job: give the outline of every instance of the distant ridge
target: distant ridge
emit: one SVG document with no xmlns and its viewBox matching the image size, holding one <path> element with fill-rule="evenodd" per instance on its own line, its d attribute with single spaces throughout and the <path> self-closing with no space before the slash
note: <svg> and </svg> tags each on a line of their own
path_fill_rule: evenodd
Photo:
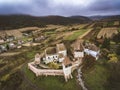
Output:
<svg viewBox="0 0 120 90">
<path fill-rule="evenodd" d="M 120 15 L 113 15 L 101 16 L 97 15 L 99 16 L 90 16 L 89 18 L 93 20 L 98 20 L 107 21 L 116 20 L 120 20 Z"/>
<path fill-rule="evenodd" d="M 70 18 L 83 20 L 84 21 L 85 20 L 86 22 L 86 20 L 90 21 L 92 20 L 88 17 L 82 16 L 77 15 L 79 16 L 70 16 Z"/>
<path fill-rule="evenodd" d="M 73 16 L 71 17 L 57 16 L 58 15 L 54 16 L 55 15 L 47 16 L 41 16 L 39 17 L 27 15 L 0 15 L 0 30 L 11 29 L 21 28 L 26 27 L 33 27 L 35 26 L 40 27 L 44 27 L 45 25 L 52 24 L 67 25 L 72 24 L 76 24 L 87 23 L 91 21 L 88 17 L 85 17 L 81 16 L 77 17 Z"/>
</svg>

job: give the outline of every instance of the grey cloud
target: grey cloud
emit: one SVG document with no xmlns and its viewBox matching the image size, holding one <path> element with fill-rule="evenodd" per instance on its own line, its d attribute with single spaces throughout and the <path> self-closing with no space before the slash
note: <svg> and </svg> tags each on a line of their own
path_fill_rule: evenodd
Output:
<svg viewBox="0 0 120 90">
<path fill-rule="evenodd" d="M 38 16 L 49 15 L 63 15 L 67 16 L 76 15 L 98 15 L 96 14 L 100 15 L 115 14 L 120 14 L 120 1 L 118 0 L 93 0 L 94 2 L 89 5 L 85 7 L 84 7 L 80 5 L 77 6 L 67 5 L 67 3 L 63 5 L 53 5 L 52 0 L 51 1 L 50 3 L 50 0 L 31 0 L 32 2 L 26 4 L 22 3 L 15 5 L 17 4 L 7 4 L 9 3 L 2 5 L 0 3 L 0 14 L 29 14 Z"/>
</svg>

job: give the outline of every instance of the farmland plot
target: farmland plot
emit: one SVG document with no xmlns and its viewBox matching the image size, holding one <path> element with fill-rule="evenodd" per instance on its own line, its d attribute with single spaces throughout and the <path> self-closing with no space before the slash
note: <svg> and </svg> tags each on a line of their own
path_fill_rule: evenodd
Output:
<svg viewBox="0 0 120 90">
<path fill-rule="evenodd" d="M 112 28 L 106 28 L 100 29 L 102 30 L 98 33 L 97 38 L 103 38 L 101 37 L 106 38 L 104 37 L 108 38 L 111 38 L 113 35 L 118 33 L 118 28 L 114 27 Z"/>
<path fill-rule="evenodd" d="M 119 21 L 115 21 L 114 24 L 115 25 L 119 25 Z"/>
</svg>

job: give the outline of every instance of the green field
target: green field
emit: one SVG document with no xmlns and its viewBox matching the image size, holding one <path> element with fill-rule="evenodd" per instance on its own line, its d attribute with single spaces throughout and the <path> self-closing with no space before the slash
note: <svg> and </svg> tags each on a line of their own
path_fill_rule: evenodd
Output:
<svg viewBox="0 0 120 90">
<path fill-rule="evenodd" d="M 91 90 L 105 90 L 104 84 L 105 85 L 107 83 L 107 79 L 109 75 L 107 70 L 103 65 L 99 65 L 97 63 L 94 67 L 94 69 L 90 70 L 88 70 L 83 74 L 86 86 Z"/>
<path fill-rule="evenodd" d="M 75 74 L 76 74 L 78 73 L 74 72 L 74 77 L 75 78 L 71 79 L 67 82 L 66 83 L 63 76 L 49 76 L 45 77 L 47 76 L 42 76 L 36 77 L 35 74 L 26 67 L 25 66 L 23 70 L 27 78 L 34 84 L 39 88 L 42 90 L 80 90 L 80 86 L 77 84 L 76 75 Z"/>
<path fill-rule="evenodd" d="M 66 37 L 65 40 L 67 40 L 71 41 L 76 40 L 76 39 L 87 31 L 87 29 L 82 29 L 80 30 L 75 32 L 71 35 Z"/>
</svg>

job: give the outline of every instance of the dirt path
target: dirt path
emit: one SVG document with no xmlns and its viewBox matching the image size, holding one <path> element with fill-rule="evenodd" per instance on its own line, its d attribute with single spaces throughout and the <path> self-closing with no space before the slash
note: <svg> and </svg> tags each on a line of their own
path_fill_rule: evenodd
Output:
<svg viewBox="0 0 120 90">
<path fill-rule="evenodd" d="M 4 57 L 5 55 L 5 57 L 8 56 L 12 56 L 20 54 L 22 52 L 8 52 L 0 54 L 0 56 Z"/>
<path fill-rule="evenodd" d="M 21 48 L 20 50 L 14 51 L 15 50 L 11 51 L 5 52 L 1 54 L 0 55 L 2 57 L 10 56 L 14 56 L 22 53 L 26 51 L 27 51 L 27 49 Z"/>
<path fill-rule="evenodd" d="M 85 86 L 84 82 L 82 78 L 82 70 L 81 72 L 82 67 L 81 65 L 77 71 L 78 73 L 78 78 L 79 84 L 82 88 L 84 90 L 88 90 Z"/>
</svg>

